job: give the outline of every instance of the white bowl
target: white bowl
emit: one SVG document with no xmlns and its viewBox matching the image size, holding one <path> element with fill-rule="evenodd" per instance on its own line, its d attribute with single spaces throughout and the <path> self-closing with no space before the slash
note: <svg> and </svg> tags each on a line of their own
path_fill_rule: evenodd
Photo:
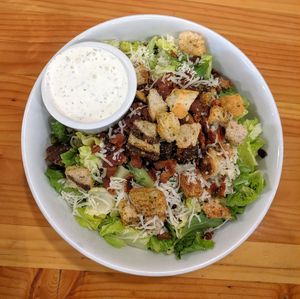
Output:
<svg viewBox="0 0 300 299">
<path fill-rule="evenodd" d="M 36 82 L 31 92 L 25 111 L 22 130 L 22 155 L 26 176 L 33 195 L 40 209 L 48 221 L 59 234 L 71 245 L 83 254 L 96 262 L 116 270 L 139 275 L 152 276 L 164 276 L 184 273 L 208 266 L 224 257 L 246 240 L 259 224 L 268 210 L 275 195 L 279 182 L 281 173 L 283 156 L 283 141 L 281 124 L 278 112 L 272 95 L 266 83 L 260 73 L 247 57 L 236 47 L 226 39 L 208 28 L 189 21 L 169 16 L 149 15 L 136 15 L 112 20 L 98 25 L 84 32 L 69 42 L 66 46 L 82 41 L 100 41 L 109 39 L 138 40 L 144 39 L 156 34 L 174 34 L 186 30 L 198 31 L 204 35 L 207 41 L 209 50 L 215 57 L 214 67 L 232 80 L 242 94 L 248 97 L 251 102 L 251 112 L 260 117 L 263 127 L 263 135 L 267 142 L 266 149 L 268 156 L 260 162 L 259 167 L 265 172 L 267 184 L 259 199 L 248 207 L 243 215 L 239 217 L 237 221 L 227 224 L 217 231 L 214 239 L 216 243 L 214 249 L 203 252 L 198 252 L 183 256 L 181 260 L 176 260 L 174 256 L 160 255 L 130 247 L 116 249 L 107 244 L 94 232 L 82 228 L 76 223 L 68 206 L 57 194 L 49 184 L 44 174 L 46 167 L 45 158 L 45 150 L 49 142 L 48 114 L 42 102 L 40 88 L 43 71 Z"/>
<path fill-rule="evenodd" d="M 121 51 L 115 47 L 108 44 L 97 42 L 77 42 L 62 49 L 56 54 L 54 56 L 47 65 L 44 74 L 47 72 L 47 69 L 51 62 L 55 57 L 57 55 L 62 53 L 67 48 L 85 47 L 89 47 L 101 49 L 108 51 L 119 59 L 123 65 L 126 71 L 129 83 L 127 95 L 125 100 L 122 106 L 111 116 L 96 122 L 86 123 L 76 121 L 67 117 L 59 111 L 56 107 L 51 93 L 48 86 L 47 81 L 48 77 L 43 75 L 41 86 L 42 99 L 49 113 L 57 120 L 64 125 L 77 130 L 82 131 L 89 133 L 95 133 L 106 130 L 111 126 L 118 122 L 126 113 L 129 109 L 134 99 L 136 93 L 137 85 L 137 80 L 135 71 L 133 66 L 128 57 Z"/>
</svg>

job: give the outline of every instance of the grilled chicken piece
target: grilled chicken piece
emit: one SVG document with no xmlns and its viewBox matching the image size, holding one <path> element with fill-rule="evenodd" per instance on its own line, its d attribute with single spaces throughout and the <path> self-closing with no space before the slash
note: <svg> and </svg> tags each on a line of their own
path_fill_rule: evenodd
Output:
<svg viewBox="0 0 300 299">
<path fill-rule="evenodd" d="M 180 130 L 178 135 L 176 139 L 176 144 L 178 148 L 187 148 L 191 146 L 193 147 L 196 146 L 199 134 L 201 129 L 201 125 L 198 123 L 195 123 L 191 124 L 185 124 L 180 126 Z"/>
<path fill-rule="evenodd" d="M 69 166 L 68 168 L 67 166 L 65 173 L 67 178 L 74 182 L 75 184 L 84 189 L 87 190 L 91 189 L 93 186 L 93 179 L 92 179 L 90 171 L 87 168 L 83 167 L 73 166 Z"/>
<path fill-rule="evenodd" d="M 139 222 L 139 218 L 137 213 L 134 207 L 127 199 L 122 199 L 124 200 L 121 200 L 118 206 L 121 219 L 121 221 L 124 223 L 122 224 L 129 225 L 136 224 Z"/>
</svg>

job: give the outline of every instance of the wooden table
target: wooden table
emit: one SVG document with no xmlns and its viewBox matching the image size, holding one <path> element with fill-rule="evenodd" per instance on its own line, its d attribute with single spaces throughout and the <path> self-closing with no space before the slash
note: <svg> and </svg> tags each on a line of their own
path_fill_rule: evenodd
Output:
<svg viewBox="0 0 300 299">
<path fill-rule="evenodd" d="M 300 66 L 300 1 L 240 0 L 223 1 L 195 0 L 181 1 L 177 0 L 153 1 L 111 0 L 98 1 L 60 0 L 1 0 L 0 5 L 0 196 L 0 266 L 0 298 L 64 298 L 68 295 L 73 298 L 113 298 L 117 297 L 136 298 L 213 298 L 219 295 L 223 298 L 270 298 L 300 298 L 300 262 Z M 65 43 L 80 32 L 96 24 L 112 18 L 137 13 L 152 13 L 172 15 L 189 19 L 209 27 L 223 35 L 245 52 L 256 65 L 267 81 L 275 97 L 283 125 L 285 144 L 285 155 L 283 172 L 280 186 L 273 204 L 263 222 L 255 232 L 243 245 L 221 261 L 205 269 L 177 277 L 161 278 L 144 278 L 121 274 L 96 264 L 78 253 L 59 237 L 44 219 L 30 193 L 23 172 L 20 149 L 20 134 L 22 117 L 27 98 L 34 82 L 42 68 L 53 54 Z"/>
</svg>

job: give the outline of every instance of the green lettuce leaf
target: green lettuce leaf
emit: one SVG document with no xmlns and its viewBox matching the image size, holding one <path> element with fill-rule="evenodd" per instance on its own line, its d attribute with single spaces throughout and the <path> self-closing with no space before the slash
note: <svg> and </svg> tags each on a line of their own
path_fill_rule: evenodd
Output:
<svg viewBox="0 0 300 299">
<path fill-rule="evenodd" d="M 79 160 L 81 165 L 87 168 L 93 173 L 97 172 L 102 163 L 101 162 L 100 158 L 93 154 L 90 146 L 83 146 L 78 149 L 79 151 Z"/>
<path fill-rule="evenodd" d="M 185 235 L 191 234 L 197 232 L 202 232 L 210 228 L 213 228 L 218 226 L 222 224 L 225 221 L 221 218 L 208 218 L 202 213 L 198 215 L 199 219 L 197 217 L 193 217 L 190 223 L 190 225 L 186 224 L 186 225 L 182 230 L 180 234 L 182 239 Z"/>
<path fill-rule="evenodd" d="M 166 38 L 162 37 L 161 37 L 156 40 L 156 46 L 160 49 L 168 53 L 173 53 L 171 52 L 177 53 L 178 49 L 174 41 L 175 40 L 167 40 Z"/>
<path fill-rule="evenodd" d="M 113 234 L 108 234 L 104 236 L 103 237 L 107 243 L 116 248 L 121 248 L 126 246 L 127 245 L 125 241 L 118 237 L 117 235 Z"/>
<path fill-rule="evenodd" d="M 251 203 L 257 199 L 259 195 L 262 191 L 265 185 L 265 181 L 262 173 L 258 170 L 252 173 L 245 173 L 240 175 L 234 182 L 234 193 L 229 195 L 226 200 L 226 205 L 230 207 L 243 207 Z"/>
<path fill-rule="evenodd" d="M 60 155 L 61 159 L 65 166 L 66 167 L 71 166 L 77 164 L 77 159 L 76 159 L 78 152 L 79 151 L 75 148 L 71 148 L 71 149 L 64 153 Z"/>
<path fill-rule="evenodd" d="M 206 80 L 210 78 L 212 69 L 212 62 L 213 56 L 206 54 L 204 54 L 201 58 L 200 63 L 194 67 L 196 72 L 199 77 L 206 79 Z"/>
<path fill-rule="evenodd" d="M 154 252 L 159 253 L 165 252 L 167 253 L 171 253 L 173 250 L 174 245 L 174 241 L 173 239 L 167 240 L 160 240 L 156 237 L 158 236 L 151 236 L 147 245 L 148 249 Z"/>
<path fill-rule="evenodd" d="M 83 208 L 77 208 L 75 218 L 76 220 L 82 227 L 87 228 L 93 230 L 98 230 L 99 227 L 102 221 L 104 220 L 105 216 L 106 215 L 93 216 L 87 213 L 86 211 L 86 207 L 81 207 Z"/>
<path fill-rule="evenodd" d="M 80 132 L 76 132 L 76 135 L 80 140 L 82 144 L 87 146 L 91 146 L 95 144 L 95 145 L 99 145 L 101 144 L 101 140 L 97 137 L 93 135 L 84 135 L 84 134 Z"/>
<path fill-rule="evenodd" d="M 48 167 L 45 173 L 45 174 L 48 178 L 51 186 L 59 193 L 62 191 L 65 183 L 65 176 L 63 172 L 64 171 L 52 169 Z"/>
<path fill-rule="evenodd" d="M 135 247 L 142 249 L 147 249 L 147 245 L 149 241 L 150 237 L 150 236 L 145 233 L 130 227 L 124 227 L 124 228 L 121 232 L 117 233 L 117 237 L 124 241 L 128 246 Z"/>
<path fill-rule="evenodd" d="M 149 188 L 154 186 L 154 182 L 153 180 L 148 173 L 144 168 L 135 168 L 133 167 L 129 164 L 128 166 L 129 170 L 133 175 L 134 176 L 134 180 L 139 184 L 145 187 L 147 187 Z"/>
<path fill-rule="evenodd" d="M 177 242 L 174 247 L 174 252 L 176 256 L 176 257 L 180 259 L 182 255 L 193 252 L 198 251 L 203 251 L 214 248 L 214 242 L 211 240 L 206 240 L 202 238 L 200 233 L 196 232 L 198 233 L 189 234 L 184 237 Z"/>
<path fill-rule="evenodd" d="M 50 126 L 51 134 L 55 142 L 56 141 L 57 141 L 61 143 L 65 143 L 69 141 L 70 138 L 68 134 L 67 128 L 62 124 L 55 120 L 51 120 L 53 121 L 50 121 Z"/>
<path fill-rule="evenodd" d="M 124 227 L 120 219 L 118 218 L 107 217 L 103 222 L 103 223 L 100 229 L 99 233 L 103 238 L 105 235 L 112 234 L 116 234 L 122 232 L 124 229 Z"/>
</svg>

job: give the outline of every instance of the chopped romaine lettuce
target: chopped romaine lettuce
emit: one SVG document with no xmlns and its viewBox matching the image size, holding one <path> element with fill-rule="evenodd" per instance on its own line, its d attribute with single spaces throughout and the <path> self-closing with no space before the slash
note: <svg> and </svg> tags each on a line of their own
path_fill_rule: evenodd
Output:
<svg viewBox="0 0 300 299">
<path fill-rule="evenodd" d="M 79 151 L 79 160 L 81 165 L 87 168 L 93 173 L 97 172 L 99 168 L 102 165 L 101 160 L 100 158 L 93 154 L 90 146 L 83 146 L 78 149 Z"/>
<path fill-rule="evenodd" d="M 207 80 L 208 79 L 210 78 L 212 69 L 212 61 L 213 57 L 211 55 L 205 54 L 201 57 L 201 59 L 198 65 L 195 65 L 195 70 L 198 76 Z"/>
<path fill-rule="evenodd" d="M 78 152 L 79 151 L 75 148 L 71 148 L 71 149 L 64 153 L 63 153 L 60 155 L 61 159 L 65 166 L 66 167 L 74 165 L 77 163 L 77 159 L 76 159 Z"/>
<path fill-rule="evenodd" d="M 59 193 L 61 192 L 64 186 L 65 182 L 65 177 L 64 173 L 60 170 L 50 169 L 52 168 L 47 168 L 45 174 L 48 178 L 51 186 Z"/>
<path fill-rule="evenodd" d="M 88 213 L 87 212 L 87 207 L 83 207 L 81 208 L 77 208 L 75 218 L 80 225 L 85 228 L 87 228 L 93 230 L 98 230 L 99 226 L 105 217 L 105 215 L 101 215 L 95 216 L 96 215 L 91 215 Z"/>
<path fill-rule="evenodd" d="M 118 168 L 115 174 L 113 175 L 116 177 L 124 179 L 128 177 L 130 175 L 130 171 L 124 167 L 122 166 L 118 166 Z"/>
<path fill-rule="evenodd" d="M 161 37 L 156 40 L 156 46 L 160 49 L 168 53 L 177 53 L 178 51 L 178 49 L 176 45 L 174 40 L 173 39 L 169 39 L 162 37 Z"/>
<path fill-rule="evenodd" d="M 138 48 L 140 43 L 137 41 L 132 42 L 128 41 L 121 41 L 119 44 L 119 46 L 120 50 L 127 54 L 131 53 L 131 51 L 136 51 Z"/>
<path fill-rule="evenodd" d="M 150 238 L 150 236 L 143 232 L 133 228 L 129 227 L 124 227 L 124 229 L 120 232 L 117 234 L 118 238 L 122 239 L 126 244 L 130 246 L 135 247 L 142 249 L 146 249 Z"/>
<path fill-rule="evenodd" d="M 148 249 L 149 249 L 154 252 L 158 253 L 162 253 L 163 252 L 168 253 L 168 254 L 173 252 L 174 242 L 174 240 L 173 239 L 165 240 L 160 240 L 156 237 L 158 236 L 151 236 L 147 245 Z"/>
<path fill-rule="evenodd" d="M 129 170 L 133 175 L 134 176 L 134 180 L 139 184 L 145 187 L 149 187 L 149 188 L 154 186 L 154 182 L 153 180 L 148 173 L 144 168 L 135 168 L 133 167 L 129 164 L 128 166 Z"/>
<path fill-rule="evenodd" d="M 187 235 L 181 239 L 175 244 L 174 249 L 174 250 L 176 257 L 180 259 L 182 255 L 196 251 L 202 251 L 206 250 L 211 249 L 214 247 L 214 242 L 211 240 L 206 240 L 202 238 L 200 233 L 196 232 L 197 233 Z"/>
<path fill-rule="evenodd" d="M 93 187 L 89 192 L 88 202 L 87 200 L 88 205 L 86 209 L 87 214 L 95 216 L 106 215 L 111 212 L 111 211 L 115 204 L 114 200 L 114 196 L 109 193 L 105 188 L 101 187 Z"/>
<path fill-rule="evenodd" d="M 64 143 L 68 142 L 70 138 L 68 134 L 67 128 L 62 124 L 59 122 L 55 120 L 51 120 L 50 123 L 51 134 L 53 138 L 53 141 L 56 142 Z"/>
<path fill-rule="evenodd" d="M 101 140 L 97 137 L 92 135 L 87 135 L 87 136 L 80 132 L 76 132 L 76 136 L 80 139 L 83 145 L 90 146 L 94 145 L 94 144 L 99 146 L 101 144 Z"/>
<path fill-rule="evenodd" d="M 108 235 L 104 235 L 103 237 L 106 242 L 112 246 L 116 248 L 121 248 L 126 246 L 126 242 L 118 237 L 117 235 L 113 234 L 106 234 Z"/>
<path fill-rule="evenodd" d="M 232 86 L 232 87 L 225 89 L 227 90 L 222 90 L 219 95 L 219 97 L 221 97 L 231 95 L 237 94 L 238 92 L 236 88 Z"/>
<path fill-rule="evenodd" d="M 262 191 L 265 185 L 265 181 L 263 176 L 260 171 L 256 171 L 252 173 L 244 173 L 239 176 L 234 182 L 234 193 L 228 196 L 226 202 L 227 206 L 232 207 L 243 207 L 251 203 L 257 199 L 259 195 Z"/>
<path fill-rule="evenodd" d="M 107 217 L 103 222 L 100 229 L 99 233 L 103 238 L 105 235 L 112 234 L 116 234 L 121 232 L 122 230 L 123 232 L 124 227 L 120 219 L 116 217 L 115 218 L 111 217 Z"/>
</svg>

